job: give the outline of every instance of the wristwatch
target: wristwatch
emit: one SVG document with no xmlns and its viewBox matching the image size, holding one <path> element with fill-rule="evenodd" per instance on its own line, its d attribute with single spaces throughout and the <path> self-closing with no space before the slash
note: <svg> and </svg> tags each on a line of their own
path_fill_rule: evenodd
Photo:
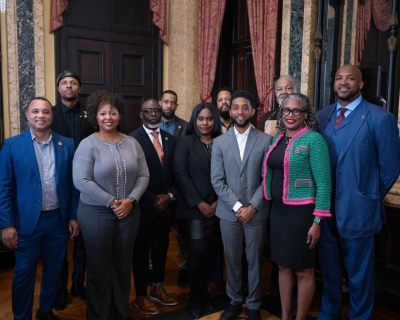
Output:
<svg viewBox="0 0 400 320">
<path fill-rule="evenodd" d="M 313 220 L 313 223 L 315 223 L 320 226 L 322 226 L 323 220 L 321 219 L 319 219 L 315 217 Z"/>
<path fill-rule="evenodd" d="M 127 199 L 129 199 L 132 203 L 133 205 L 137 205 L 137 201 L 132 197 L 128 197 Z"/>
<path fill-rule="evenodd" d="M 174 199 L 174 195 L 170 192 L 168 192 L 169 197 L 170 196 L 172 202 Z"/>
</svg>

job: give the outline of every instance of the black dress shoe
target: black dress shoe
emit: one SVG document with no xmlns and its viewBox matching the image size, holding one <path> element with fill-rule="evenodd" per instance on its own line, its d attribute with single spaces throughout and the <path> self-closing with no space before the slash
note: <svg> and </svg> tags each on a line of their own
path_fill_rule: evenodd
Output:
<svg viewBox="0 0 400 320">
<path fill-rule="evenodd" d="M 280 294 L 278 290 L 277 290 L 275 291 L 274 291 L 269 294 L 265 295 L 262 299 L 263 303 L 267 305 L 279 305 L 280 307 Z"/>
<path fill-rule="evenodd" d="M 37 309 L 36 312 L 36 320 L 60 320 L 60 318 L 56 317 L 52 311 L 45 312 L 40 309 Z"/>
<path fill-rule="evenodd" d="M 200 305 L 198 299 L 192 295 L 191 297 L 190 293 L 188 299 L 187 311 L 190 316 L 195 319 L 199 319 L 200 317 Z"/>
<path fill-rule="evenodd" d="M 207 291 L 206 291 L 202 293 L 200 297 L 200 300 L 203 306 L 211 311 L 213 311 L 215 307 L 215 303 L 213 299 L 212 299 Z"/>
<path fill-rule="evenodd" d="M 187 274 L 186 269 L 180 269 L 178 275 L 177 285 L 181 286 L 185 286 L 188 282 Z"/>
<path fill-rule="evenodd" d="M 86 301 L 86 289 L 83 284 L 81 285 L 77 285 L 73 284 L 71 288 L 71 294 L 76 297 L 78 297 L 84 301 Z"/>
<path fill-rule="evenodd" d="M 240 304 L 231 305 L 221 314 L 220 320 L 233 320 L 237 318 L 243 311 L 243 306 Z"/>
<path fill-rule="evenodd" d="M 247 312 L 248 318 L 246 319 L 251 320 L 261 320 L 261 317 L 259 309 L 251 309 L 247 308 Z"/>
<path fill-rule="evenodd" d="M 67 304 L 67 300 L 68 292 L 66 288 L 62 288 L 57 290 L 56 297 L 53 307 L 56 311 L 60 311 L 65 309 Z"/>
<path fill-rule="evenodd" d="M 200 308 L 197 309 L 191 308 L 188 306 L 187 307 L 187 311 L 189 315 L 190 316 L 195 319 L 199 319 L 200 317 Z"/>
</svg>

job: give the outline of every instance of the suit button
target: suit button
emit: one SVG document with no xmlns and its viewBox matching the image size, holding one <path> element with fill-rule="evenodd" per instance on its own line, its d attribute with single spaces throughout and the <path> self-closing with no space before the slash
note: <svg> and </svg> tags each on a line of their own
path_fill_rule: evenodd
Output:
<svg viewBox="0 0 400 320">
<path fill-rule="evenodd" d="M 245 179 L 242 177 L 240 177 L 240 180 L 243 181 Z"/>
</svg>

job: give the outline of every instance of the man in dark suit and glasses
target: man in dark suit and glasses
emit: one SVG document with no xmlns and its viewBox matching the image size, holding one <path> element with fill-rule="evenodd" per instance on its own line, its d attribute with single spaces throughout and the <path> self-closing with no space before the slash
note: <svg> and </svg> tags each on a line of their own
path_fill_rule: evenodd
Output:
<svg viewBox="0 0 400 320">
<path fill-rule="evenodd" d="M 133 253 L 132 265 L 136 295 L 135 304 L 140 311 L 146 314 L 153 315 L 159 312 L 152 300 L 156 301 L 164 305 L 177 305 L 176 301 L 167 293 L 162 285 L 164 278 L 166 257 L 169 243 L 169 232 L 172 224 L 174 211 L 171 206 L 175 199 L 177 192 L 173 176 L 173 158 L 176 142 L 176 137 L 160 129 L 161 114 L 162 110 L 158 102 L 154 98 L 144 102 L 141 108 L 140 114 L 143 124 L 140 128 L 129 134 L 138 141 L 144 152 L 150 175 L 149 185 L 139 201 L 141 216 Z M 147 293 L 147 278 L 149 270 L 148 262 L 150 247 L 153 267 L 153 281 L 149 297 Z"/>
<path fill-rule="evenodd" d="M 81 87 L 81 82 L 80 78 L 76 73 L 69 71 L 63 71 L 57 78 L 57 89 L 61 97 L 61 101 L 53 107 L 53 111 L 54 117 L 51 126 L 51 130 L 57 133 L 67 137 L 73 138 L 76 148 L 82 140 L 94 132 L 94 130 L 87 118 L 87 113 L 85 109 L 78 100 Z M 72 274 L 72 279 L 71 294 L 80 298 L 86 301 L 86 292 L 84 284 L 86 267 L 86 254 L 82 234 L 74 238 L 74 247 L 73 256 L 74 270 Z M 68 262 L 66 255 L 61 276 L 60 283 L 54 307 L 55 310 L 62 310 L 66 307 L 68 291 L 67 292 L 68 276 Z"/>
</svg>

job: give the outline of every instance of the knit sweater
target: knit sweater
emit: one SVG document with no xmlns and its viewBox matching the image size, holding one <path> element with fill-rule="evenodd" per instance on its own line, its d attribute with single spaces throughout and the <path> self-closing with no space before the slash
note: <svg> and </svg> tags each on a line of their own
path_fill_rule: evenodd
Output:
<svg viewBox="0 0 400 320">
<path fill-rule="evenodd" d="M 104 142 L 93 134 L 81 141 L 76 151 L 73 161 L 73 181 L 76 188 L 81 192 L 80 197 L 81 201 L 88 205 L 105 206 L 109 206 L 113 199 L 120 199 L 131 197 L 138 201 L 147 188 L 149 181 L 149 173 L 144 153 L 140 145 L 134 138 L 124 135 L 121 141 L 114 143 Z"/>
<path fill-rule="evenodd" d="M 331 191 L 331 175 L 329 154 L 326 142 L 320 134 L 305 127 L 298 132 L 289 140 L 288 145 L 285 151 L 283 169 L 284 178 L 283 187 L 283 203 L 289 205 L 298 205 L 315 204 L 314 215 L 330 217 Z M 268 200 L 272 200 L 271 193 L 273 171 L 268 165 L 268 160 L 271 153 L 285 136 L 284 134 L 278 134 L 274 136 L 273 141 L 264 161 L 263 168 L 263 177 L 264 197 Z"/>
</svg>

